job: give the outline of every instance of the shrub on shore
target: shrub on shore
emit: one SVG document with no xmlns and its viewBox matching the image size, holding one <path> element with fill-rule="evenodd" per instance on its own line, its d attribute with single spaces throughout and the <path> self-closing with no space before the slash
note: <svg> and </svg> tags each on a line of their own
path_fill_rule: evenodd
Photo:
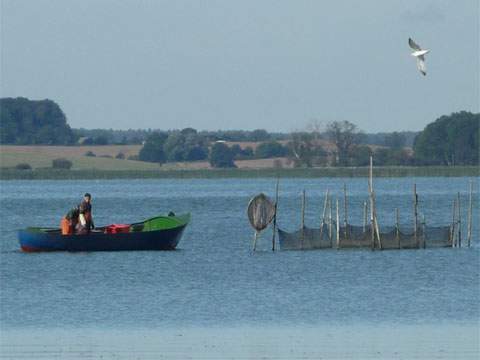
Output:
<svg viewBox="0 0 480 360">
<path fill-rule="evenodd" d="M 72 165 L 73 165 L 71 161 L 67 159 L 63 158 L 59 158 L 52 160 L 52 168 L 57 169 L 71 169 Z"/>
<path fill-rule="evenodd" d="M 30 164 L 26 163 L 20 163 L 15 166 L 15 169 L 20 170 L 32 170 L 32 168 Z"/>
</svg>

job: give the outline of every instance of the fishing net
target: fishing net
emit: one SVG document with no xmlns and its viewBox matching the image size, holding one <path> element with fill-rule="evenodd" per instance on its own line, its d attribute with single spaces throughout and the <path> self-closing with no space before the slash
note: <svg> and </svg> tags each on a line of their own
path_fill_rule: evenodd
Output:
<svg viewBox="0 0 480 360">
<path fill-rule="evenodd" d="M 418 227 L 416 233 L 412 229 L 406 230 L 406 226 L 399 227 L 392 226 L 388 227 L 383 227 L 380 232 L 380 241 L 382 249 L 406 249 L 424 247 L 449 247 L 452 245 L 451 234 L 451 228 L 448 226 L 437 227 L 425 226 Z M 336 223 L 332 223 L 331 229 L 332 237 L 329 236 L 330 230 L 330 225 L 324 224 L 322 232 L 321 229 L 305 227 L 294 232 L 288 232 L 278 229 L 280 246 L 281 250 L 300 250 L 326 248 L 333 248 L 337 247 Z M 372 248 L 372 232 L 370 224 L 364 227 L 347 224 L 347 226 L 339 227 L 338 248 Z M 378 240 L 375 236 L 375 248 L 381 248 Z"/>
<path fill-rule="evenodd" d="M 329 237 L 329 227 L 324 224 L 323 229 L 319 228 L 311 228 L 305 227 L 296 231 L 291 233 L 278 229 L 280 248 L 283 250 L 305 250 L 310 249 L 331 248 L 332 246 L 331 240 Z"/>
<path fill-rule="evenodd" d="M 252 198 L 248 204 L 247 213 L 248 218 L 251 225 L 256 231 L 260 231 L 266 228 L 273 218 L 275 214 L 275 206 L 269 198 L 264 194 L 262 193 Z"/>
</svg>

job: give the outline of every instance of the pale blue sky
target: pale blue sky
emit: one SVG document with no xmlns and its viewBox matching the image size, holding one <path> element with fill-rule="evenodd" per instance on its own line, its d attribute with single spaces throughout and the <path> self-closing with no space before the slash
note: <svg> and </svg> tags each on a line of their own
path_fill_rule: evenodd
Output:
<svg viewBox="0 0 480 360">
<path fill-rule="evenodd" d="M 396 0 L 276 1 L 183 1 L 1 0 L 1 70 L 0 91 L 2 97 L 50 98 L 59 103 L 72 127 L 100 128 L 149 128 L 246 129 L 265 128 L 271 131 L 288 131 L 304 128 L 309 121 L 349 120 L 368 132 L 403 130 L 419 130 L 439 116 L 460 110 L 479 111 L 479 0 L 441 1 Z M 427 77 L 421 76 L 412 57 L 407 42 L 409 35 L 432 52 L 427 55 Z"/>
</svg>

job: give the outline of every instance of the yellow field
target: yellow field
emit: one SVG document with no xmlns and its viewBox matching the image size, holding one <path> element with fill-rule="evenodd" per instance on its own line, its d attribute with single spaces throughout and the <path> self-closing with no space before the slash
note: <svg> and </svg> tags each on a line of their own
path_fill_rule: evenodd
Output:
<svg viewBox="0 0 480 360">
<path fill-rule="evenodd" d="M 192 170 L 211 169 L 210 164 L 206 161 L 191 162 L 169 163 L 163 164 L 161 167 L 156 163 L 108 158 L 102 158 L 101 155 L 108 155 L 115 157 L 120 151 L 127 157 L 133 155 L 138 155 L 142 145 L 117 145 L 95 146 L 9 146 L 0 146 L 0 167 L 14 167 L 20 163 L 27 163 L 33 168 L 48 168 L 52 166 L 52 160 L 58 158 L 65 158 L 71 161 L 73 170 L 95 169 L 104 170 L 154 170 L 158 169 L 167 170 Z M 238 168 L 253 169 L 258 169 L 279 167 L 288 168 L 293 166 L 284 158 L 270 158 L 272 159 L 239 160 L 235 162 Z M 88 157 L 83 154 L 91 150 L 97 157 Z"/>
<path fill-rule="evenodd" d="M 107 146 L 0 146 L 0 167 L 13 167 L 20 163 L 27 163 L 33 168 L 52 167 L 52 159 L 61 158 L 65 158 L 72 161 L 73 165 L 72 169 L 91 169 L 114 170 L 150 170 L 159 169 L 159 164 L 137 161 L 116 159 L 114 158 L 103 158 L 98 156 L 105 155 L 109 155 L 115 157 L 120 151 L 127 157 L 131 155 L 137 155 L 142 145 L 111 145 Z M 84 155 L 87 151 L 91 151 L 96 154 L 96 157 L 88 157 Z"/>
</svg>

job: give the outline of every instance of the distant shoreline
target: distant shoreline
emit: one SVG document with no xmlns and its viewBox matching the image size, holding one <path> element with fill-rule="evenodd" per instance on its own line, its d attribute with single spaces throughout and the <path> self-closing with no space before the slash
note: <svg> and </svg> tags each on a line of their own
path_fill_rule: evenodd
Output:
<svg viewBox="0 0 480 360">
<path fill-rule="evenodd" d="M 42 169 L 27 170 L 5 169 L 0 170 L 0 180 L 53 180 L 98 179 L 156 179 L 169 178 L 180 179 L 184 178 L 188 179 L 233 178 L 315 178 L 338 177 L 368 177 L 368 167 L 324 167 L 322 168 L 309 168 L 277 169 L 273 168 L 255 169 L 205 169 L 183 170 L 112 170 L 86 169 L 78 170 Z M 453 167 L 443 166 L 402 167 L 393 166 L 389 167 L 374 167 L 374 177 L 451 177 L 480 176 L 480 166 L 457 166 Z"/>
</svg>

